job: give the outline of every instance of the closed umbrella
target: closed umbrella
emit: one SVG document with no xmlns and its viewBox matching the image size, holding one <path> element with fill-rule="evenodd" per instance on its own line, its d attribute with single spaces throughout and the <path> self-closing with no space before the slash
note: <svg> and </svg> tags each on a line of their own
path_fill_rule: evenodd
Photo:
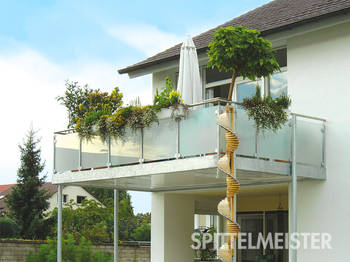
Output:
<svg viewBox="0 0 350 262">
<path fill-rule="evenodd" d="M 195 45 L 191 37 L 188 37 L 183 43 L 181 47 L 179 69 L 179 75 L 177 89 L 180 93 L 185 104 L 190 104 L 197 103 L 202 101 L 202 86 L 200 77 L 198 59 Z"/>
</svg>

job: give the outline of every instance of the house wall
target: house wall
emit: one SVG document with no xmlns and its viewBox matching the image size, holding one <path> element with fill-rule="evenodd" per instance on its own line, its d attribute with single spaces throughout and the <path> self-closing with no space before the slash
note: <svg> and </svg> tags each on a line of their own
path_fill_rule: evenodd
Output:
<svg viewBox="0 0 350 262">
<path fill-rule="evenodd" d="M 163 71 L 159 72 L 156 72 L 152 74 L 152 96 L 154 96 L 156 92 L 157 88 L 159 92 L 162 90 L 165 85 L 165 78 L 168 77 L 171 79 L 174 85 L 176 84 L 176 75 L 177 69 L 172 69 Z"/>
<path fill-rule="evenodd" d="M 329 232 L 332 236 L 332 250 L 298 250 L 298 261 L 344 261 L 349 255 L 349 241 L 350 229 L 348 225 L 350 210 L 348 201 L 350 197 L 350 179 L 348 162 L 350 154 L 350 123 L 349 119 L 350 107 L 349 103 L 350 93 L 349 83 L 350 65 L 350 22 L 330 28 L 288 39 L 288 87 L 292 100 L 292 112 L 323 117 L 327 119 L 327 136 L 326 149 L 327 181 L 304 181 L 298 183 L 297 220 L 299 232 Z"/>
<path fill-rule="evenodd" d="M 92 200 L 99 201 L 81 187 L 77 186 L 64 186 L 62 190 L 62 195 L 68 195 L 67 202 L 67 203 L 71 200 L 73 200 L 75 203 L 77 200 L 77 196 L 85 196 L 87 200 Z M 58 204 L 57 197 L 57 193 L 56 191 L 49 199 L 49 207 L 47 211 L 45 212 L 51 212 L 54 208 L 58 207 L 57 202 Z"/>
</svg>

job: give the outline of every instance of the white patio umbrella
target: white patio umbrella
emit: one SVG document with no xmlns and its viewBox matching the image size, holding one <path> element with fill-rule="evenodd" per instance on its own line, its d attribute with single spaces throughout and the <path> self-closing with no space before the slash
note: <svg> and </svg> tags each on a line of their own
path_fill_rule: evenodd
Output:
<svg viewBox="0 0 350 262">
<path fill-rule="evenodd" d="M 183 43 L 181 47 L 179 69 L 179 73 L 177 89 L 180 93 L 185 104 L 190 104 L 197 103 L 202 101 L 202 86 L 200 77 L 198 59 L 197 55 L 196 48 L 192 39 L 189 35 L 188 37 Z"/>
</svg>

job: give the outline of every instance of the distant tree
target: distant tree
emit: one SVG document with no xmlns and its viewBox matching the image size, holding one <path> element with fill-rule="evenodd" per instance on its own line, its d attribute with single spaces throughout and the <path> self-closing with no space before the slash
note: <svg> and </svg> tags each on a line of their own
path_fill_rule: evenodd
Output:
<svg viewBox="0 0 350 262">
<path fill-rule="evenodd" d="M 151 222 L 151 213 L 149 212 L 145 213 L 138 213 L 136 216 L 137 222 L 137 226 L 139 226 L 143 224 L 150 224 Z"/>
<path fill-rule="evenodd" d="M 274 56 L 271 42 L 262 38 L 259 31 L 240 26 L 234 27 L 231 26 L 218 29 L 214 34 L 214 38 L 210 43 L 208 53 L 209 58 L 208 63 L 208 67 L 214 68 L 216 67 L 219 71 L 232 72 L 232 78 L 228 96 L 228 100 L 232 100 L 233 90 L 236 78 L 240 76 L 254 80 L 261 77 L 266 77 L 270 75 L 274 72 L 280 70 L 278 63 Z"/>
<path fill-rule="evenodd" d="M 63 232 L 65 236 L 72 234 L 77 241 L 83 237 L 95 243 L 102 243 L 113 242 L 114 213 L 113 198 L 106 198 L 102 204 L 93 200 L 85 200 L 80 204 L 72 202 L 65 205 L 62 212 L 63 218 Z M 125 190 L 122 196 L 122 200 L 119 201 L 118 210 L 119 232 L 119 240 L 129 241 L 133 239 L 132 235 L 137 225 L 137 219 L 132 209 L 130 196 Z M 50 221 L 53 220 L 54 225 L 57 221 L 57 208 L 55 208 L 51 214 Z M 52 237 L 55 237 L 57 230 L 54 226 L 51 232 Z"/>
<path fill-rule="evenodd" d="M 131 202 L 131 196 L 127 193 L 127 197 L 119 202 L 118 217 L 119 215 L 119 238 L 122 240 L 131 240 L 132 238 L 132 232 L 135 230 L 136 226 L 137 220 L 134 214 L 133 208 Z"/>
<path fill-rule="evenodd" d="M 46 237 L 46 222 L 44 218 L 44 211 L 48 208 L 49 204 L 48 200 L 49 194 L 44 190 L 40 190 L 40 187 L 44 184 L 45 176 L 40 176 L 44 168 L 44 164 L 41 159 L 41 150 L 39 146 L 40 140 L 35 138 L 35 133 L 32 128 L 29 131 L 23 144 L 19 146 L 21 157 L 20 155 L 21 164 L 17 174 L 17 184 L 6 197 L 6 203 L 9 209 L 9 216 L 15 220 L 19 227 L 19 236 L 26 239 L 41 239 Z"/>
<path fill-rule="evenodd" d="M 151 239 L 151 225 L 148 223 L 144 223 L 137 227 L 136 228 L 132 234 L 133 239 L 136 241 L 150 241 Z"/>
<path fill-rule="evenodd" d="M 111 199 L 114 199 L 114 190 L 112 189 L 105 188 L 101 188 L 85 187 L 86 190 L 91 194 L 98 200 L 105 205 L 106 205 L 109 203 L 111 203 Z M 118 190 L 119 192 L 119 201 L 123 200 L 127 198 L 129 194 L 124 190 Z"/>
</svg>

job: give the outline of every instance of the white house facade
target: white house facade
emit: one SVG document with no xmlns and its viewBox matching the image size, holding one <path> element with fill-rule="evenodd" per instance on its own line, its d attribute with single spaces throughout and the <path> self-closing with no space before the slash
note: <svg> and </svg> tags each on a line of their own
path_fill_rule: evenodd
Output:
<svg viewBox="0 0 350 262">
<path fill-rule="evenodd" d="M 271 40 L 282 70 L 269 78 L 258 80 L 265 91 L 277 96 L 283 91 L 291 97 L 291 122 L 275 134 L 256 135 L 256 130 L 242 110 L 236 108 L 236 130 L 240 143 L 236 157 L 236 166 L 241 188 L 237 198 L 237 220 L 243 232 L 276 232 L 327 233 L 331 238 L 331 248 L 318 249 L 300 248 L 294 253 L 289 250 L 238 250 L 237 261 L 255 261 L 260 253 L 271 254 L 273 261 L 346 261 L 348 254 L 348 237 L 350 230 L 347 224 L 350 213 L 348 202 L 350 195 L 350 178 L 347 163 L 350 155 L 349 84 L 348 76 L 350 72 L 350 1 L 276 0 L 230 21 L 224 25 L 242 25 L 260 30 L 265 38 Z M 97 185 L 102 187 L 137 190 L 152 192 L 152 247 L 151 256 L 152 262 L 166 262 L 193 261 L 194 255 L 191 236 L 195 227 L 201 225 L 214 225 L 218 232 L 226 232 L 226 221 L 217 214 L 217 204 L 225 195 L 225 176 L 217 172 L 217 161 L 224 150 L 223 134 L 215 123 L 216 115 L 224 110 L 225 101 L 218 99 L 226 97 L 230 76 L 206 68 L 207 57 L 205 51 L 214 31 L 210 30 L 193 39 L 198 49 L 204 93 L 204 107 L 193 106 L 187 118 L 178 122 L 171 119 L 161 120 L 159 126 L 155 126 L 135 136 L 130 135 L 126 143 L 113 142 L 107 146 L 95 141 L 88 145 L 80 142 L 75 133 L 59 132 L 55 134 L 55 172 L 52 183 L 63 185 Z M 132 77 L 153 74 L 153 92 L 164 85 L 166 75 L 177 82 L 179 45 L 121 71 Z M 235 87 L 235 97 L 237 101 L 251 94 L 250 89 L 256 83 L 239 77 Z M 197 215 L 210 215 L 216 219 L 205 222 Z M 292 187 L 293 169 L 297 179 Z"/>
</svg>

